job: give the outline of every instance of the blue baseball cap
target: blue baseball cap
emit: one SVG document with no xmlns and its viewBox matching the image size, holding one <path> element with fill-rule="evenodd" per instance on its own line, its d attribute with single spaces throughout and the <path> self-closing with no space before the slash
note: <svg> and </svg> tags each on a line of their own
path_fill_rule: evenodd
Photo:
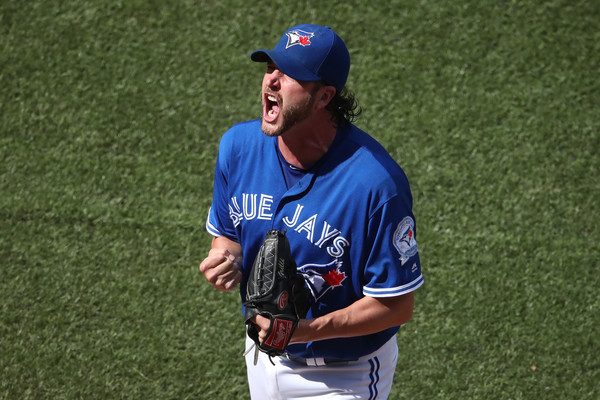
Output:
<svg viewBox="0 0 600 400">
<path fill-rule="evenodd" d="M 283 73 L 297 80 L 304 81 L 322 81 L 335 87 L 338 92 L 342 90 L 346 82 L 350 66 L 350 55 L 344 42 L 331 28 L 312 24 L 301 24 L 288 29 L 273 49 L 259 49 L 250 54 L 250 58 L 256 62 L 265 62 L 272 60 Z"/>
</svg>

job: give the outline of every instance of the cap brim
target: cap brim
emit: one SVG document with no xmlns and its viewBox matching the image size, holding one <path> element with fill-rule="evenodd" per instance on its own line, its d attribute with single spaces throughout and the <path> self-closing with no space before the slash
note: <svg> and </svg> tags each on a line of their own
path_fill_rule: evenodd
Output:
<svg viewBox="0 0 600 400">
<path fill-rule="evenodd" d="M 259 49 L 250 54 L 251 61 L 260 62 L 267 62 L 271 59 L 283 73 L 299 81 L 320 81 L 321 78 L 307 69 L 302 63 L 302 62 L 287 54 L 273 50 Z"/>
</svg>

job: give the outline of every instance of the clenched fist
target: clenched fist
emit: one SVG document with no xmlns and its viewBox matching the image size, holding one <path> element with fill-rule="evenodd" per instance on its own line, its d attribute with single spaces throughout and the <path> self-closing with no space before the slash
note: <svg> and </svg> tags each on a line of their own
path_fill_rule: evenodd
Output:
<svg viewBox="0 0 600 400">
<path fill-rule="evenodd" d="M 199 264 L 199 271 L 203 273 L 208 282 L 216 289 L 220 291 L 230 291 L 238 285 L 242 277 L 241 268 L 241 256 L 237 257 L 228 250 L 224 248 L 212 248 L 205 259 Z"/>
</svg>

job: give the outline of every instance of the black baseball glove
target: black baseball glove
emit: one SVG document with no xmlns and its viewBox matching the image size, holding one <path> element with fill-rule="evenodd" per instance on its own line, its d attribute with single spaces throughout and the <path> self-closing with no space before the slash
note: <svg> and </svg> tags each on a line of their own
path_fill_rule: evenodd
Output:
<svg viewBox="0 0 600 400">
<path fill-rule="evenodd" d="M 290 246 L 284 232 L 276 230 L 269 230 L 252 267 L 246 288 L 245 315 L 248 336 L 253 340 L 258 348 L 270 356 L 277 356 L 283 354 L 285 348 L 288 344 L 297 325 L 298 320 L 305 317 L 309 306 L 309 293 L 301 274 L 297 272 L 297 267 L 291 255 Z M 264 316 L 270 320 L 270 325 L 266 339 L 260 344 L 258 336 L 258 327 L 249 320 L 256 315 Z"/>
</svg>

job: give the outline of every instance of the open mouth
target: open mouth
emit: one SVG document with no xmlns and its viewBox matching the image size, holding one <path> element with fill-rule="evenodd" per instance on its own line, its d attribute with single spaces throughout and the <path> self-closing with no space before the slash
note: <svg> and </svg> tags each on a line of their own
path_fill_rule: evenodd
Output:
<svg viewBox="0 0 600 400">
<path fill-rule="evenodd" d="M 276 95 L 265 93 L 263 100 L 263 120 L 270 123 L 274 122 L 277 118 L 279 114 L 280 110 L 280 101 Z"/>
</svg>

